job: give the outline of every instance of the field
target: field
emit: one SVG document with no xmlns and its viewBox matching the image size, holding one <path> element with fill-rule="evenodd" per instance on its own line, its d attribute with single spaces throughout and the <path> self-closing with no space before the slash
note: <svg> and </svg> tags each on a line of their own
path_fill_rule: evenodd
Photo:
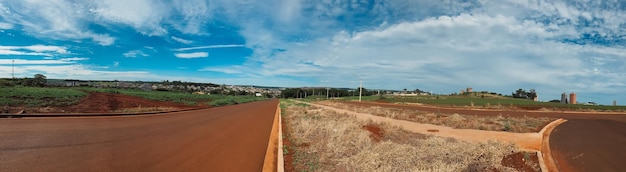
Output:
<svg viewBox="0 0 626 172">
<path fill-rule="evenodd" d="M 280 105 L 283 110 L 285 146 L 283 150 L 286 156 L 286 170 L 301 171 L 514 171 L 518 170 L 539 171 L 536 156 L 532 153 L 520 152 L 515 145 L 492 141 L 479 144 L 468 143 L 452 139 L 412 133 L 386 123 L 376 123 L 356 120 L 353 116 L 346 115 L 331 111 L 283 100 Z"/>
<path fill-rule="evenodd" d="M 72 89 L 52 88 L 26 87 L 0 87 L 0 106 L 22 106 L 33 107 L 38 106 L 42 107 L 49 106 L 64 106 L 76 104 L 84 97 L 89 94 L 82 91 Z"/>
<path fill-rule="evenodd" d="M 393 103 L 416 103 L 433 105 L 444 106 L 467 107 L 492 108 L 503 109 L 542 110 L 564 110 L 587 111 L 615 111 L 622 112 L 626 111 L 626 106 L 608 106 L 600 105 L 596 106 L 576 104 L 565 104 L 546 102 L 537 102 L 529 100 L 494 96 L 487 96 L 483 97 L 479 96 L 453 96 L 441 95 L 439 96 L 422 95 L 418 96 L 370 96 L 362 97 L 362 101 L 373 101 Z M 358 97 L 346 97 L 342 100 L 358 100 Z"/>
<path fill-rule="evenodd" d="M 246 96 L 204 95 L 176 92 L 147 91 L 128 89 L 108 89 L 83 87 L 79 88 L 52 88 L 30 87 L 0 87 L 0 107 L 3 113 L 83 113 L 134 112 L 167 111 L 177 109 L 185 109 L 195 107 L 222 106 L 227 105 L 243 103 L 267 99 L 262 97 Z"/>
</svg>

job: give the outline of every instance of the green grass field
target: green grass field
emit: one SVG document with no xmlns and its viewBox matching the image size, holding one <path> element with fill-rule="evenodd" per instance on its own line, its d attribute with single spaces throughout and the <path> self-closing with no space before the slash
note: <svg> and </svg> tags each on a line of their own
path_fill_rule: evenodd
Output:
<svg viewBox="0 0 626 172">
<path fill-rule="evenodd" d="M 183 103 L 189 105 L 202 105 L 221 106 L 263 100 L 268 99 L 263 97 L 245 96 L 208 95 L 202 95 L 178 92 L 147 91 L 131 89 L 97 88 L 82 87 L 78 88 L 50 88 L 28 87 L 0 87 L 0 106 L 21 106 L 34 107 L 57 106 L 65 106 L 79 103 L 82 98 L 88 95 L 88 92 L 104 92 L 128 95 L 144 98 L 149 100 L 162 101 L 169 101 L 177 103 Z"/>
<path fill-rule="evenodd" d="M 362 97 L 362 101 L 380 101 L 392 103 L 417 103 L 446 106 L 481 106 L 485 107 L 496 106 L 513 106 L 525 109 L 539 109 L 543 108 L 550 109 L 560 109 L 583 110 L 616 111 L 626 111 L 626 106 L 608 106 L 600 105 L 596 106 L 576 104 L 565 104 L 546 102 L 537 102 L 529 100 L 508 98 L 504 97 L 491 97 L 469 96 L 436 96 L 405 96 L 404 97 L 398 96 L 372 96 Z M 358 100 L 358 96 L 356 97 L 347 97 L 341 99 L 345 100 Z"/>
<path fill-rule="evenodd" d="M 65 106 L 75 104 L 79 102 L 81 98 L 87 95 L 85 92 L 73 89 L 51 88 L 27 87 L 0 87 L 0 106 L 24 106 L 31 107 L 60 106 Z"/>
</svg>

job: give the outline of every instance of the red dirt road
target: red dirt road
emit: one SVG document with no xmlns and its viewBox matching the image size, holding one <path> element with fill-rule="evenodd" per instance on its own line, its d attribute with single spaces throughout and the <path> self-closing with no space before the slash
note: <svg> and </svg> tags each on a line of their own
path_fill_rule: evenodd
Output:
<svg viewBox="0 0 626 172">
<path fill-rule="evenodd" d="M 167 171 L 261 171 L 278 100 L 264 101 L 202 110 L 142 116 L 113 117 L 63 118 L 42 118 L 0 119 L 0 171 Z"/>
<path fill-rule="evenodd" d="M 449 113 L 447 114 L 455 113 L 468 115 L 491 116 L 499 116 L 497 115 L 511 116 L 546 117 L 567 119 L 568 121 L 556 127 L 550 137 L 550 147 L 558 167 L 562 171 L 626 171 L 626 114 L 621 114 L 577 112 L 554 112 L 532 111 L 515 111 L 460 109 L 410 105 L 401 105 L 385 103 L 365 102 L 345 102 L 345 103 L 363 106 L 378 106 L 392 108 L 400 108 L 430 112 Z"/>
</svg>

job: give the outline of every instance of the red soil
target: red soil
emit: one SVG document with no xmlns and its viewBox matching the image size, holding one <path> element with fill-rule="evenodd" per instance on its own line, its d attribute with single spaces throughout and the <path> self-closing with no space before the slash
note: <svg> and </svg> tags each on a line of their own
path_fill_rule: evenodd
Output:
<svg viewBox="0 0 626 172">
<path fill-rule="evenodd" d="M 92 92 L 79 103 L 79 104 L 67 107 L 62 108 L 65 112 L 76 113 L 106 113 L 129 108 L 146 107 L 166 107 L 178 109 L 191 108 L 195 106 L 191 106 L 169 102 L 165 102 L 149 100 L 137 97 L 120 94 L 108 93 L 96 92 Z"/>
<path fill-rule="evenodd" d="M 513 168 L 519 171 L 526 172 L 533 172 L 537 171 L 531 166 L 527 164 L 533 164 L 537 165 L 538 168 L 539 164 L 539 161 L 537 155 L 533 152 L 534 153 L 527 152 L 525 153 L 520 152 L 505 156 L 501 161 L 501 165 Z M 526 161 L 531 161 L 531 163 L 526 163 Z"/>
<path fill-rule="evenodd" d="M 282 120 L 282 129 L 283 133 L 285 136 L 283 140 L 283 146 L 287 148 L 288 153 L 283 154 L 284 166 L 284 171 L 287 172 L 291 172 L 296 171 L 294 166 L 293 165 L 293 156 L 292 156 L 295 151 L 293 148 L 293 146 L 287 133 L 289 133 L 286 120 Z M 283 151 L 281 147 L 279 151 Z"/>
<path fill-rule="evenodd" d="M 371 124 L 367 124 L 369 125 L 362 126 L 362 128 L 370 132 L 370 137 L 374 142 L 378 142 L 384 137 L 383 130 L 379 127 L 375 125 Z"/>
</svg>

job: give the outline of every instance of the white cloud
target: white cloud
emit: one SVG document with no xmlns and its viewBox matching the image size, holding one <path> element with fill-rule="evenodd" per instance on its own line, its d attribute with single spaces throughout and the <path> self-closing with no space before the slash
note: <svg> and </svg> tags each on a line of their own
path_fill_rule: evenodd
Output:
<svg viewBox="0 0 626 172">
<path fill-rule="evenodd" d="M 204 71 L 217 72 L 229 74 L 241 74 L 244 72 L 241 70 L 247 70 L 241 66 L 223 66 L 221 67 L 206 67 L 199 70 L 200 71 Z"/>
<path fill-rule="evenodd" d="M 16 65 L 44 65 L 63 64 L 74 64 L 77 62 L 75 61 L 89 60 L 86 58 L 63 58 L 65 59 L 51 60 L 36 60 L 16 59 L 0 59 L 0 64 L 7 65 L 15 64 Z"/>
<path fill-rule="evenodd" d="M 201 58 L 208 57 L 209 54 L 206 52 L 195 52 L 193 53 L 177 53 L 173 55 L 177 56 L 175 57 L 188 59 L 197 58 Z"/>
<path fill-rule="evenodd" d="M 172 39 L 178 42 L 185 44 L 192 44 L 193 42 L 194 41 L 184 39 L 182 38 L 177 37 L 173 36 L 171 36 Z"/>
<path fill-rule="evenodd" d="M 141 50 L 133 50 L 129 51 L 123 54 L 124 57 L 133 58 L 141 56 L 144 57 L 150 56 L 149 55 L 145 53 Z"/>
<path fill-rule="evenodd" d="M 87 26 L 85 22 L 93 17 L 87 13 L 86 5 L 78 3 L 73 3 L 62 0 L 34 0 L 30 1 L 5 1 L 2 5 L 3 9 L 0 13 L 0 18 L 2 18 L 8 23 L 21 26 L 27 34 L 30 34 L 40 38 L 49 38 L 57 40 L 78 40 L 89 39 L 101 45 L 106 46 L 113 44 L 116 39 L 106 34 L 97 34 L 91 31 L 83 29 Z"/>
<path fill-rule="evenodd" d="M 166 22 L 172 25 L 177 30 L 181 32 L 187 34 L 200 35 L 211 34 L 202 29 L 206 28 L 205 24 L 211 22 L 213 15 L 212 10 L 218 5 L 210 5 L 208 1 L 202 0 L 187 0 L 185 1 L 173 1 L 171 5 L 178 14 L 171 16 Z M 178 17 L 179 14 L 182 20 L 173 16 Z"/>
<path fill-rule="evenodd" d="M 78 57 L 75 57 L 71 58 L 63 58 L 58 60 L 65 61 L 82 61 L 89 60 L 89 58 L 82 58 Z"/>
<path fill-rule="evenodd" d="M 119 1 L 118 0 L 99 0 L 95 2 L 95 7 L 90 8 L 89 11 L 95 13 L 95 15 L 102 19 L 107 21 L 126 24 L 131 26 L 136 30 L 141 33 L 152 36 L 161 36 L 167 34 L 167 30 L 161 26 L 161 22 L 168 12 L 166 5 L 160 2 L 145 0 Z"/>
<path fill-rule="evenodd" d="M 412 88 L 432 89 L 436 92 L 447 92 L 460 88 L 469 87 L 505 93 L 516 88 L 536 88 L 546 94 L 557 94 L 563 91 L 616 92 L 615 86 L 623 85 L 623 73 L 626 73 L 626 54 L 618 47 L 608 47 L 601 45 L 579 45 L 562 42 L 559 38 L 573 33 L 568 30 L 560 30 L 561 27 L 525 19 L 501 15 L 462 14 L 454 16 L 444 16 L 424 19 L 419 21 L 405 22 L 354 32 L 340 31 L 326 37 L 295 43 L 286 41 L 278 37 L 272 37 L 270 41 L 259 41 L 254 43 L 255 53 L 243 67 L 237 71 L 258 73 L 264 76 L 273 78 L 283 76 L 329 81 L 335 86 L 347 87 L 355 86 L 355 73 L 368 77 L 363 81 L 367 88 L 389 88 L 393 89 Z M 610 64 L 619 67 L 590 63 L 589 55 L 601 59 L 617 58 L 622 60 Z M 248 40 L 257 40 L 266 39 L 265 34 L 245 34 Z M 225 67 L 210 70 L 219 72 L 234 73 Z M 285 51 L 278 51 L 259 47 L 279 47 Z M 591 84 L 593 83 L 611 83 L 609 84 Z"/>
<path fill-rule="evenodd" d="M 0 55 L 22 55 L 43 56 L 50 56 L 66 54 L 70 54 L 66 47 L 56 46 L 37 45 L 23 46 L 6 46 L 0 45 Z"/>
<path fill-rule="evenodd" d="M 13 24 L 10 23 L 0 22 L 0 29 L 8 30 L 9 29 L 13 29 L 14 25 L 13 27 Z"/>
<path fill-rule="evenodd" d="M 245 47 L 245 45 L 232 44 L 228 44 L 226 45 L 212 45 L 204 46 L 192 47 L 184 48 L 174 49 L 177 51 L 187 51 L 191 50 L 206 49 L 223 48 L 230 48 Z"/>
<path fill-rule="evenodd" d="M 120 63 L 118 61 L 114 61 L 113 65 L 114 67 L 118 67 Z"/>
</svg>

